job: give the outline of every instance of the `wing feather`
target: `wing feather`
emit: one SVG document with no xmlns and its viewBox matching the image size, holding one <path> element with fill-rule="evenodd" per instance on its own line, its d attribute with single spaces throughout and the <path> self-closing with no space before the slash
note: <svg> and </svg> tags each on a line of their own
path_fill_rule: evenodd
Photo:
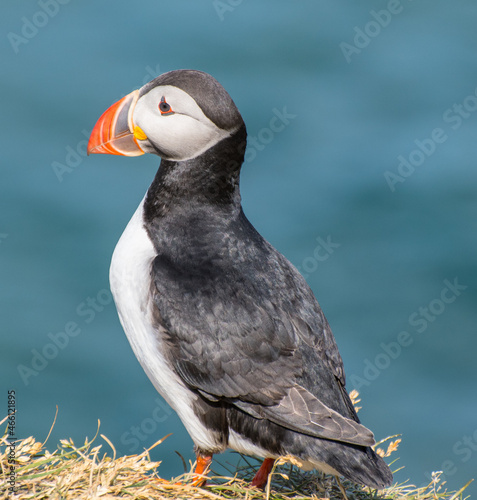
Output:
<svg viewBox="0 0 477 500">
<path fill-rule="evenodd" d="M 209 261 L 207 252 L 200 256 L 200 265 L 175 264 L 171 259 L 160 255 L 154 260 L 151 271 L 156 320 L 168 333 L 166 355 L 178 374 L 190 388 L 197 391 L 211 401 L 226 401 L 257 418 L 265 418 L 287 428 L 314 436 L 367 446 L 374 444 L 373 434 L 361 425 L 345 390 L 345 379 L 342 360 L 327 321 L 306 282 L 292 265 L 266 242 L 254 233 L 251 245 L 243 248 L 239 260 L 217 254 Z"/>
<path fill-rule="evenodd" d="M 235 403 L 239 408 L 257 418 L 266 418 L 278 424 L 297 431 L 314 436 L 365 446 L 371 446 L 375 444 L 374 436 L 367 428 L 355 421 L 342 415 L 328 407 L 304 388 L 297 385 L 292 387 L 278 405 L 270 406 L 259 406 L 241 402 Z"/>
</svg>

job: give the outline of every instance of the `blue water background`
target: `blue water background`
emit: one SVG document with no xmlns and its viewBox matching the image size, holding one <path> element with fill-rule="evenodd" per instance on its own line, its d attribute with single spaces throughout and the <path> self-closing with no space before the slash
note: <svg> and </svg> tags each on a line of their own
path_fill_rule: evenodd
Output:
<svg viewBox="0 0 477 500">
<path fill-rule="evenodd" d="M 44 440 L 58 406 L 58 418 L 49 442 L 51 449 L 60 438 L 72 437 L 78 444 L 96 433 L 97 420 L 120 454 L 139 452 L 167 433 L 174 434 L 152 452 L 165 478 L 180 474 L 183 466 L 175 451 L 192 460 L 192 443 L 179 420 L 162 402 L 138 364 L 123 333 L 108 291 L 108 266 L 116 242 L 155 174 L 159 158 L 146 155 L 139 158 L 84 156 L 85 138 L 102 112 L 117 99 L 164 71 L 190 67 L 211 73 L 226 87 L 241 111 L 250 134 L 258 140 L 249 150 L 241 181 L 244 210 L 259 231 L 303 272 L 328 317 L 345 363 L 349 389 L 359 387 L 362 401 L 361 419 L 379 438 L 402 433 L 396 480 L 424 484 L 432 470 L 445 470 L 449 488 L 458 488 L 477 474 L 476 261 L 477 236 L 476 165 L 477 123 L 477 3 L 470 1 L 313 1 L 289 2 L 282 0 L 256 2 L 128 1 L 4 1 L 0 22 L 2 139 L 0 198 L 1 407 L 6 414 L 6 389 L 16 389 L 18 434 Z M 270 121 L 278 111 L 293 115 L 281 130 L 270 134 Z M 45 349 L 51 359 L 33 374 L 32 357 Z M 55 350 L 51 338 L 69 327 L 68 344 Z M 399 156 L 418 165 L 399 175 Z M 434 133 L 440 142 L 426 140 Z"/>
</svg>

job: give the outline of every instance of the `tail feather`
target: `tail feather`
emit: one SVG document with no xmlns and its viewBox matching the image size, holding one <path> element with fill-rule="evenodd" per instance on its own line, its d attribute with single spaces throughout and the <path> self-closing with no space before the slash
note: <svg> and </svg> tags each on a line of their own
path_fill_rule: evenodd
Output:
<svg viewBox="0 0 477 500">
<path fill-rule="evenodd" d="M 377 456 L 371 447 L 347 443 L 334 440 L 315 437 L 292 430 L 265 419 L 255 418 L 235 407 L 229 407 L 227 415 L 229 429 L 241 438 L 241 446 L 237 450 L 245 453 L 262 457 L 290 456 L 296 459 L 296 464 L 308 469 L 313 467 L 328 473 L 341 475 L 356 483 L 379 489 L 390 485 L 393 479 L 392 472 L 381 457 Z"/>
<path fill-rule="evenodd" d="M 330 459 L 331 465 L 342 475 L 353 482 L 374 488 L 381 489 L 387 486 L 390 486 L 393 480 L 393 476 L 391 470 L 381 457 L 380 457 L 369 447 L 362 449 L 344 446 L 339 456 L 335 456 L 333 460 Z"/>
<path fill-rule="evenodd" d="M 290 454 L 313 464 L 317 468 L 329 473 L 329 468 L 333 469 L 340 475 L 356 483 L 379 489 L 391 485 L 393 478 L 392 472 L 384 460 L 375 453 L 372 448 L 334 441 L 314 438 L 294 433 L 293 437 L 295 442 L 291 447 L 284 445 Z M 323 464 L 328 466 L 324 469 Z"/>
</svg>

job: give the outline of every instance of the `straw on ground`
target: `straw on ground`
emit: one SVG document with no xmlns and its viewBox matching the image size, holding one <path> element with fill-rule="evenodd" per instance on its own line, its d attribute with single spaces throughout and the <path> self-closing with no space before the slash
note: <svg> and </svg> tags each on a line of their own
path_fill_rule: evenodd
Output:
<svg viewBox="0 0 477 500">
<path fill-rule="evenodd" d="M 6 433 L 0 440 L 0 499 L 50 499 L 54 500 L 87 499 L 109 500 L 118 499 L 140 500 L 153 499 L 256 499 L 287 500 L 292 498 L 298 500 L 343 499 L 343 494 L 334 477 L 315 472 L 303 472 L 290 462 L 290 456 L 277 461 L 265 491 L 250 488 L 249 484 L 259 464 L 243 456 L 242 465 L 228 477 L 220 477 L 210 474 L 206 488 L 197 488 L 192 485 L 194 464 L 190 464 L 191 472 L 168 481 L 160 477 L 160 462 L 151 461 L 149 451 L 164 441 L 167 435 L 141 454 L 118 457 L 114 446 L 107 437 L 99 433 L 99 421 L 98 430 L 93 440 L 86 439 L 82 446 L 78 446 L 70 439 L 62 439 L 55 450 L 51 453 L 46 447 L 46 442 L 40 442 L 31 437 L 17 442 L 15 448 L 14 482 L 16 490 L 14 497 L 8 492 L 11 467 L 9 460 L 10 442 Z M 340 482 L 349 500 L 360 500 L 370 499 L 415 500 L 464 500 L 464 492 L 470 481 L 457 492 L 448 492 L 439 472 L 435 472 L 431 483 L 424 487 L 418 488 L 409 484 L 397 484 L 379 491 L 359 486 L 348 481 Z M 397 448 L 401 440 L 395 435 L 376 443 L 376 452 L 388 458 Z M 395 466 L 396 460 L 390 465 Z"/>
</svg>

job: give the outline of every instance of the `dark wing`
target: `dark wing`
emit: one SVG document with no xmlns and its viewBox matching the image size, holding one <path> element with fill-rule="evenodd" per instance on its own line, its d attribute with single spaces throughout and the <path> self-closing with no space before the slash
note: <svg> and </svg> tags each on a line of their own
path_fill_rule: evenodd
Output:
<svg viewBox="0 0 477 500">
<path fill-rule="evenodd" d="M 293 430 L 318 437 L 322 437 L 349 443 L 370 446 L 375 444 L 374 436 L 367 428 L 355 421 L 345 417 L 327 406 L 307 390 L 299 385 L 295 385 L 287 391 L 285 396 L 277 406 L 262 406 L 241 402 L 235 402 L 235 405 L 256 418 L 266 418 L 278 424 Z"/>
<path fill-rule="evenodd" d="M 230 259 L 202 262 L 200 266 L 179 267 L 167 258 L 158 256 L 153 263 L 152 272 L 156 320 L 167 333 L 168 359 L 185 383 L 211 401 L 226 400 L 256 418 L 266 418 L 282 426 L 311 435 L 368 446 L 374 444 L 373 434 L 359 423 L 344 389 L 344 376 L 341 358 L 328 325 L 309 287 L 291 264 L 266 243 L 267 252 L 245 263 L 236 258 L 231 266 Z"/>
<path fill-rule="evenodd" d="M 154 296 L 156 311 L 156 320 L 168 331 L 167 344 L 169 348 L 168 357 L 177 372 L 188 385 L 215 398 L 238 399 L 264 405 L 272 405 L 278 403 L 293 384 L 302 367 L 301 357 L 297 351 L 298 341 L 294 329 L 273 314 L 274 306 L 265 300 L 258 301 L 250 293 L 250 288 L 235 278 L 226 279 L 221 272 L 216 272 L 212 265 L 209 269 L 176 269 L 172 263 L 158 257 L 153 262 Z"/>
</svg>

